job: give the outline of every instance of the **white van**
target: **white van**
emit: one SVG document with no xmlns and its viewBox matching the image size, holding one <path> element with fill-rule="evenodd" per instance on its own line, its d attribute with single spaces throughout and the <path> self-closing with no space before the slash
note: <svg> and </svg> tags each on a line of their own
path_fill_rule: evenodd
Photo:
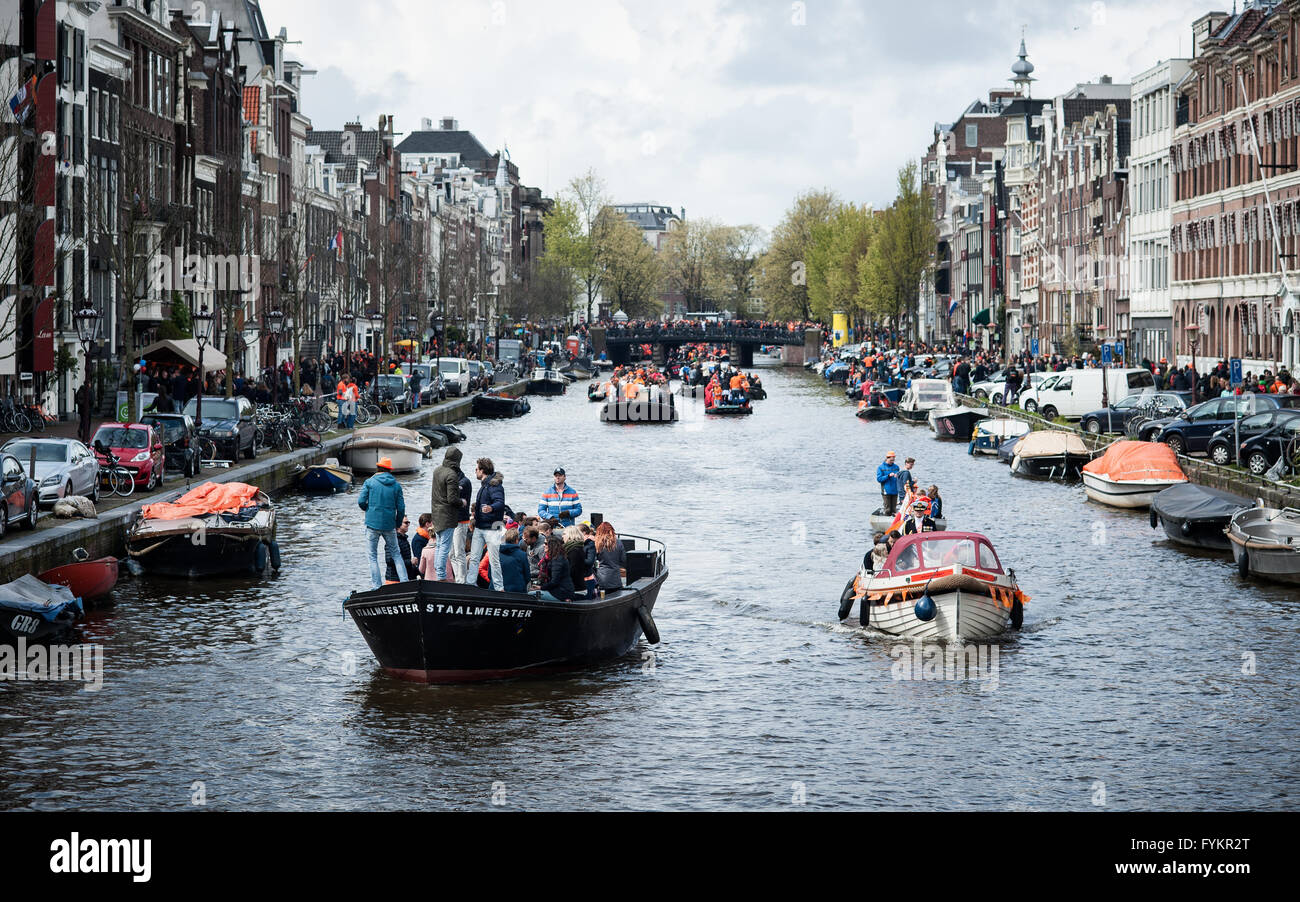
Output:
<svg viewBox="0 0 1300 902">
<path fill-rule="evenodd" d="M 464 358 L 450 358 L 444 357 L 438 359 L 438 366 L 444 381 L 447 393 L 463 396 L 469 393 L 470 375 L 469 361 Z"/>
<path fill-rule="evenodd" d="M 1103 407 L 1103 372 L 1106 378 L 1107 402 L 1112 404 L 1131 394 L 1154 388 L 1154 378 L 1148 370 L 1141 368 L 1071 369 L 1049 375 L 1037 387 L 1026 390 L 1020 396 L 1020 406 L 1027 411 L 1039 413 L 1046 418 L 1053 419 L 1058 415 L 1067 418 L 1078 419 L 1090 412 Z"/>
</svg>

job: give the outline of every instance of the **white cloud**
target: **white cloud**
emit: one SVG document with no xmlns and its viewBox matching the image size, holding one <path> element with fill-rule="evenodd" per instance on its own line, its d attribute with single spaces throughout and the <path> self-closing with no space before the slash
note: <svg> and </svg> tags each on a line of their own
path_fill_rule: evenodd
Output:
<svg viewBox="0 0 1300 902">
<path fill-rule="evenodd" d="M 604 177 L 617 200 L 652 200 L 724 221 L 773 227 L 795 193 L 809 187 L 831 187 L 847 199 L 883 206 L 892 198 L 897 167 L 924 151 L 934 121 L 951 121 L 971 101 L 1007 83 L 1023 25 L 1036 77 L 1035 96 L 1049 96 L 1106 72 L 1119 83 L 1160 60 L 1190 51 L 1190 22 L 1209 7 L 1187 0 L 1026 5 L 998 0 L 975 7 L 957 2 L 896 3 L 806 0 L 806 25 L 793 24 L 794 4 L 785 0 L 697 0 L 556 2 L 488 0 L 430 4 L 419 0 L 262 0 L 269 31 L 287 27 L 295 56 L 322 73 L 305 85 L 304 111 L 320 128 L 336 128 L 355 115 L 371 127 L 380 113 L 395 113 L 398 131 L 418 130 L 421 117 L 454 116 L 491 150 L 507 142 L 525 182 L 552 193 L 591 167 Z"/>
</svg>

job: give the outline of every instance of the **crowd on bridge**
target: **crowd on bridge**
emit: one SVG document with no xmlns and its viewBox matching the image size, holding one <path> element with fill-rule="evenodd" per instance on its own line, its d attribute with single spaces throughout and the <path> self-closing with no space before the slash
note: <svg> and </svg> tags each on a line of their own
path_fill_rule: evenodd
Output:
<svg viewBox="0 0 1300 902">
<path fill-rule="evenodd" d="M 806 322 L 783 322 L 743 319 L 719 320 L 687 319 L 669 320 L 630 320 L 626 322 L 609 322 L 606 326 L 606 340 L 627 339 L 649 341 L 675 340 L 690 341 L 719 340 L 749 340 L 779 343 L 783 338 L 793 342 L 802 343 L 804 330 L 808 328 L 821 329 L 819 325 Z"/>
</svg>

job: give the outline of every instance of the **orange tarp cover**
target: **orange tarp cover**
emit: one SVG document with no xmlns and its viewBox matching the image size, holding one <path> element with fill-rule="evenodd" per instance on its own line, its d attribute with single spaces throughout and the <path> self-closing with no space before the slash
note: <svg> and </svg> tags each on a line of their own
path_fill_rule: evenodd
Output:
<svg viewBox="0 0 1300 902">
<path fill-rule="evenodd" d="M 142 508 L 143 518 L 154 520 L 172 520 L 202 516 L 215 513 L 238 513 L 242 508 L 254 505 L 258 490 L 256 486 L 235 482 L 221 484 L 207 482 L 190 490 L 173 503 L 162 502 L 146 505 Z"/>
<path fill-rule="evenodd" d="M 1105 477 L 1112 481 L 1129 481 L 1152 480 L 1184 482 L 1186 478 L 1179 465 L 1175 454 L 1169 446 L 1162 442 L 1147 442 L 1120 440 L 1110 445 L 1102 456 L 1083 466 L 1083 471 Z"/>
</svg>

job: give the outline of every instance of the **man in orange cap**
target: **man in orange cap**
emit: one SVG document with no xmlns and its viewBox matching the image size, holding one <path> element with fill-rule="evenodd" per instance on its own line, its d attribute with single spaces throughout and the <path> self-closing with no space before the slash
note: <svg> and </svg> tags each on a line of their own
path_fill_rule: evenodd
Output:
<svg viewBox="0 0 1300 902">
<path fill-rule="evenodd" d="M 408 577 L 407 565 L 402 555 L 396 531 L 397 527 L 405 517 L 405 506 L 402 488 L 392 474 L 392 460 L 385 456 L 377 462 L 377 472 L 364 482 L 357 504 L 365 513 L 372 587 L 377 589 L 383 585 L 383 572 L 378 563 L 377 553 L 380 537 L 384 540 L 386 555 L 392 560 L 394 569 L 400 581 L 406 581 Z"/>
</svg>

